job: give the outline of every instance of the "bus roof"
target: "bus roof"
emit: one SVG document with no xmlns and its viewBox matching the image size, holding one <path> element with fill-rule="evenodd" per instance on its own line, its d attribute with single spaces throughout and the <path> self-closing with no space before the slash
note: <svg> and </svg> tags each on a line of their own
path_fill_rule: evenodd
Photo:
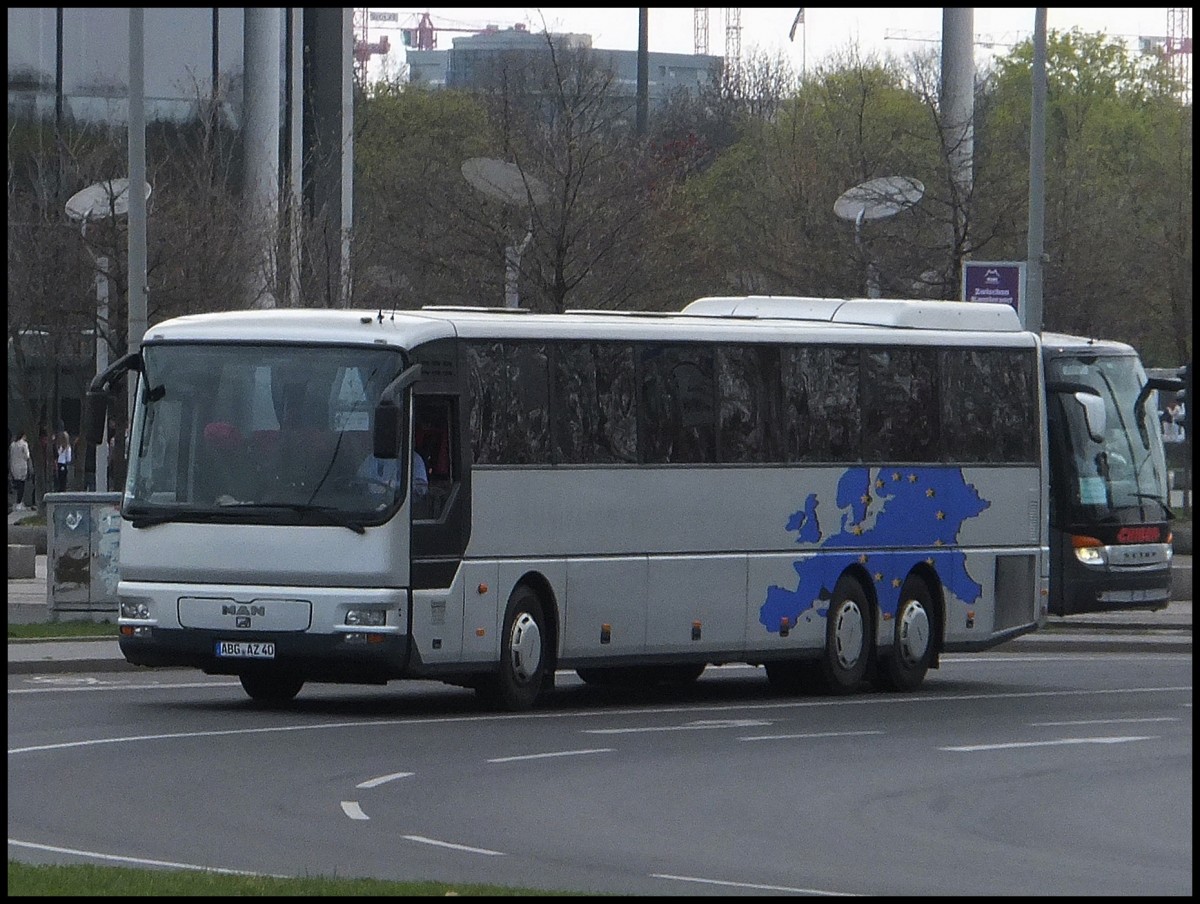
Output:
<svg viewBox="0 0 1200 904">
<path fill-rule="evenodd" d="M 702 299 L 687 306 L 683 312 L 573 311 L 563 314 L 535 313 L 520 309 L 449 306 L 427 306 L 418 310 L 274 309 L 217 312 L 184 316 L 161 322 L 146 332 L 146 343 L 192 341 L 310 343 L 342 345 L 379 344 L 411 348 L 431 341 L 454 337 L 473 339 L 560 339 L 785 342 L 895 342 L 898 329 L 906 332 L 905 342 L 922 334 L 930 344 L 1035 345 L 1033 334 L 1021 330 L 1010 307 L 996 304 L 926 301 L 769 298 L 769 305 L 757 304 L 768 297 L 747 297 L 752 303 L 742 310 L 723 312 L 721 308 L 742 308 L 741 299 Z"/>
<path fill-rule="evenodd" d="M 1090 354 L 1127 356 L 1137 354 L 1135 349 L 1130 345 L 1122 342 L 1054 332 L 1043 332 L 1042 337 L 1042 345 L 1046 354 Z"/>
<path fill-rule="evenodd" d="M 684 314 L 707 316 L 727 316 L 805 320 L 899 328 L 1017 332 L 1023 330 L 1015 310 L 1007 304 L 933 300 L 830 298 L 787 296 L 733 296 L 729 297 L 707 297 L 696 300 L 684 308 Z"/>
</svg>

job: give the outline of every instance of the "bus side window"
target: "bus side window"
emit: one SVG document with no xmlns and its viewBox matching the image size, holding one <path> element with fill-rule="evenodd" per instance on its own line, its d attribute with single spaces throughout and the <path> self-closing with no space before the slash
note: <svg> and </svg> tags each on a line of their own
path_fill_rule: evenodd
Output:
<svg viewBox="0 0 1200 904">
<path fill-rule="evenodd" d="M 414 407 L 413 446 L 424 462 L 429 482 L 428 505 L 416 510 L 417 519 L 439 518 L 450 496 L 455 479 L 454 466 L 453 432 L 451 428 L 453 407 L 449 398 L 418 398 Z"/>
</svg>

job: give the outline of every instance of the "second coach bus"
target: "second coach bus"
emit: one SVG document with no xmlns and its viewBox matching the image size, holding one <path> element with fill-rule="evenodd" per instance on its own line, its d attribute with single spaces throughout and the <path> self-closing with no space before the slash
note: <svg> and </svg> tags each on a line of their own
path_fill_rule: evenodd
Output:
<svg viewBox="0 0 1200 904">
<path fill-rule="evenodd" d="M 769 300 L 744 317 L 730 299 L 705 299 L 674 315 L 586 312 L 544 316 L 517 310 L 428 308 L 417 311 L 280 310 L 215 313 L 178 318 L 151 327 L 140 348 L 93 382 L 92 413 L 122 371 L 139 373 L 120 540 L 120 647 L 130 663 L 237 675 L 249 696 L 272 704 L 291 700 L 306 682 L 379 683 L 418 676 L 468 686 L 502 709 L 527 709 L 565 668 L 591 683 L 693 681 L 709 663 L 761 664 L 776 687 L 851 692 L 867 684 L 912 691 L 945 652 L 983 650 L 1039 627 L 1049 593 L 1047 436 L 1040 343 L 1006 306 L 969 303 L 792 298 Z"/>
</svg>

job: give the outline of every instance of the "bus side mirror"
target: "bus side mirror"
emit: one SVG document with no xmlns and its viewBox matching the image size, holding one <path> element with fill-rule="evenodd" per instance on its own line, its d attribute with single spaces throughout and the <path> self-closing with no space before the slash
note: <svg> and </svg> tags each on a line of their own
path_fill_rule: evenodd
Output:
<svg viewBox="0 0 1200 904">
<path fill-rule="evenodd" d="M 401 420 L 401 409 L 392 401 L 383 401 L 375 409 L 373 436 L 373 456 L 378 459 L 395 459 L 397 455 L 400 434 Z"/>
<path fill-rule="evenodd" d="M 109 399 L 109 393 L 104 390 L 89 389 L 86 394 L 86 430 L 87 436 L 95 445 L 103 444 L 106 425 Z"/>
<path fill-rule="evenodd" d="M 1104 442 L 1106 429 L 1106 412 L 1103 399 L 1091 393 L 1075 392 L 1072 397 L 1083 407 L 1084 418 L 1090 438 L 1096 442 Z"/>
</svg>

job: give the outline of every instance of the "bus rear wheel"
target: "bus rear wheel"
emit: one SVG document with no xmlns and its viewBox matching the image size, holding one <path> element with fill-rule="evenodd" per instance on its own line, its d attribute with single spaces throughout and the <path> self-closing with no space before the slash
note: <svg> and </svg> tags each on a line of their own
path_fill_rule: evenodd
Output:
<svg viewBox="0 0 1200 904">
<path fill-rule="evenodd" d="M 897 608 L 892 649 L 881 660 L 876 681 L 883 689 L 898 691 L 912 691 L 920 686 L 931 664 L 935 648 L 933 621 L 935 610 L 931 594 L 925 582 L 918 577 L 909 576 L 902 586 Z"/>
<path fill-rule="evenodd" d="M 826 629 L 826 644 L 819 662 L 819 671 L 824 690 L 832 694 L 851 694 L 860 687 L 866 675 L 871 652 L 871 626 L 870 605 L 860 584 L 852 576 L 844 575 L 837 583 L 828 609 Z"/>
<path fill-rule="evenodd" d="M 478 686 L 478 693 L 492 706 L 509 711 L 522 711 L 532 708 L 541 692 L 549 666 L 549 653 L 542 602 L 535 591 L 527 585 L 521 585 L 514 590 L 506 609 L 501 645 L 499 670 L 484 683 Z"/>
<path fill-rule="evenodd" d="M 262 704 L 277 705 L 287 703 L 294 699 L 304 685 L 304 679 L 289 674 L 247 673 L 239 676 L 243 689 L 251 699 Z"/>
</svg>

